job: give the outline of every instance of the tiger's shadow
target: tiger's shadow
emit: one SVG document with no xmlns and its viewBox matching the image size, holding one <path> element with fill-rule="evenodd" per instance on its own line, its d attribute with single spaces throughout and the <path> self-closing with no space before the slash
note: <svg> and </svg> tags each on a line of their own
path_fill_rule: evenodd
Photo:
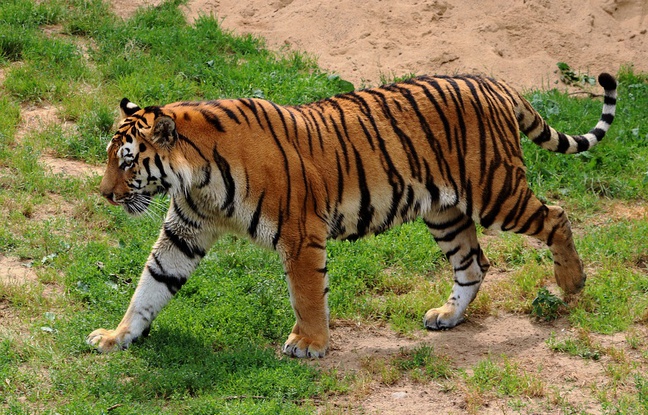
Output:
<svg viewBox="0 0 648 415">
<path fill-rule="evenodd" d="M 313 376 L 313 369 L 301 364 L 297 359 L 278 357 L 277 349 L 273 347 L 263 347 L 251 344 L 245 345 L 224 345 L 214 344 L 198 335 L 159 325 L 153 329 L 149 336 L 140 339 L 128 349 L 131 354 L 145 363 L 147 371 L 140 374 L 138 381 L 153 388 L 151 392 L 156 396 L 187 395 L 192 396 L 205 392 L 235 396 L 262 396 L 287 398 L 302 392 L 308 395 L 307 391 L 295 391 L 301 388 L 293 383 L 295 376 Z"/>
</svg>

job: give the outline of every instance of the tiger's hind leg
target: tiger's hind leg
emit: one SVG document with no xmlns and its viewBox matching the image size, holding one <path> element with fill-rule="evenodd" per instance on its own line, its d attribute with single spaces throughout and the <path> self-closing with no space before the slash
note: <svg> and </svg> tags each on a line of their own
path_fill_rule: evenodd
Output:
<svg viewBox="0 0 648 415">
<path fill-rule="evenodd" d="M 456 208 L 448 208 L 440 213 L 426 217 L 425 221 L 431 233 L 453 267 L 455 285 L 446 303 L 441 307 L 428 310 L 424 318 L 424 324 L 426 328 L 434 330 L 454 327 L 463 321 L 465 311 L 476 296 L 490 263 L 478 244 L 475 225 L 472 219 Z"/>
<path fill-rule="evenodd" d="M 534 237 L 545 243 L 553 254 L 555 279 L 560 288 L 567 294 L 575 294 L 583 288 L 586 278 L 581 261 L 574 244 L 570 223 L 564 210 L 558 206 L 548 206 L 539 201 L 535 196 L 531 196 L 527 204 L 527 208 L 523 211 L 512 230 L 512 231 Z"/>
</svg>

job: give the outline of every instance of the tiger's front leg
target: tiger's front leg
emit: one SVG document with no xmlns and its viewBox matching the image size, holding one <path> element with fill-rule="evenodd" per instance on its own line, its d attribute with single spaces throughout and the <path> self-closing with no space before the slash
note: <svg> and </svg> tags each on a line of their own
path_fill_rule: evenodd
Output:
<svg viewBox="0 0 648 415">
<path fill-rule="evenodd" d="M 283 354 L 295 357 L 324 357 L 329 343 L 329 311 L 327 301 L 328 289 L 328 280 L 326 264 L 325 238 L 320 242 L 312 242 L 286 255 L 284 262 L 292 307 L 297 321 L 283 347 Z"/>
<path fill-rule="evenodd" d="M 115 350 L 127 348 L 131 343 L 142 335 L 148 333 L 151 323 L 160 311 L 185 283 L 211 245 L 214 240 L 206 232 L 188 228 L 184 225 L 179 225 L 167 220 L 154 246 L 145 266 L 139 282 L 126 313 L 116 329 L 110 330 L 101 328 L 94 331 L 87 337 L 87 343 L 101 352 L 110 352 Z"/>
</svg>

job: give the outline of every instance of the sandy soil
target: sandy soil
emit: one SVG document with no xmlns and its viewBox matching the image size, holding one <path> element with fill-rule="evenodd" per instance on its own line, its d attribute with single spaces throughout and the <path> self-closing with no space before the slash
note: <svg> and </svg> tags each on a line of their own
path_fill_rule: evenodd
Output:
<svg viewBox="0 0 648 415">
<path fill-rule="evenodd" d="M 479 73 L 495 76 L 521 89 L 556 87 L 559 78 L 555 71 L 557 62 L 564 61 L 576 70 L 594 74 L 604 71 L 616 73 L 621 66 L 632 63 L 638 71 L 648 71 L 648 0 L 514 0 L 507 2 L 492 0 L 370 0 L 317 2 L 304 0 L 190 0 L 184 8 L 189 22 L 203 15 L 212 15 L 221 20 L 224 28 L 239 33 L 252 33 L 266 38 L 271 48 L 301 50 L 317 57 L 321 67 L 359 86 L 380 84 L 381 75 Z M 367 358 L 389 359 L 401 349 L 429 343 L 438 353 L 451 356 L 455 366 L 467 370 L 484 357 L 505 355 L 544 383 L 544 399 L 526 401 L 524 412 L 540 414 L 555 412 L 559 406 L 545 407 L 549 397 L 590 414 L 603 413 L 602 408 L 590 386 L 609 382 L 605 369 L 610 357 L 595 362 L 551 352 L 545 342 L 554 333 L 559 337 L 575 335 L 572 329 L 564 319 L 553 323 L 538 323 L 526 316 L 505 314 L 495 317 L 476 317 L 450 331 L 418 334 L 413 337 L 401 337 L 385 327 L 361 325 L 338 321 L 332 327 L 333 347 L 327 358 L 310 363 L 340 373 L 361 373 Z M 383 414 L 464 414 L 469 408 L 469 396 L 463 390 L 449 390 L 440 382 L 421 384 L 404 378 L 390 387 L 374 380 L 346 395 L 332 397 L 321 405 L 321 412 Z M 27 265 L 14 258 L 0 257 L 0 281 L 4 284 L 38 284 L 37 278 Z M 53 174 L 100 175 L 101 169 L 47 156 L 42 161 Z M 57 121 L 55 108 L 23 108 L 23 122 L 17 140 L 36 125 Z M 114 10 L 123 17 L 131 16 L 138 7 L 156 5 L 162 0 L 113 0 Z M 623 336 L 599 336 L 595 339 L 602 347 L 616 346 L 631 358 L 634 351 L 627 346 Z M 513 413 L 504 400 L 492 396 L 478 413 L 490 414 Z M 11 321 L 11 311 L 0 302 L 0 319 Z M 491 273 L 482 290 L 507 275 Z M 646 216 L 646 207 L 628 207 L 640 210 Z"/>
<path fill-rule="evenodd" d="M 557 62 L 564 61 L 575 69 L 595 75 L 602 71 L 616 73 L 621 66 L 632 63 L 639 70 L 648 71 L 648 2 L 644 0 L 514 0 L 510 1 L 490 0 L 371 0 L 314 2 L 307 0 L 190 0 L 185 11 L 190 21 L 201 15 L 212 15 L 221 20 L 224 28 L 239 33 L 247 32 L 263 36 L 273 48 L 287 47 L 314 54 L 323 68 L 353 82 L 357 86 L 378 84 L 382 75 L 426 74 L 482 73 L 500 78 L 521 89 L 551 86 L 559 79 L 555 71 Z"/>
</svg>

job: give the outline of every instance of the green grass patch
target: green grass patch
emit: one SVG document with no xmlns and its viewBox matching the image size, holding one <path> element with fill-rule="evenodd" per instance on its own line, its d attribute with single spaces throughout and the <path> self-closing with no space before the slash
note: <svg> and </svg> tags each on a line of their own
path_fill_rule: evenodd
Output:
<svg viewBox="0 0 648 415">
<path fill-rule="evenodd" d="M 466 390 L 466 400 L 467 408 L 470 413 L 479 413 L 480 408 L 493 397 L 503 398 L 507 401 L 507 405 L 517 410 L 523 409 L 531 399 L 544 397 L 546 387 L 542 381 L 533 374 L 521 369 L 518 364 L 512 361 L 506 356 L 496 360 L 491 356 L 479 362 L 469 371 L 463 374 Z"/>
<path fill-rule="evenodd" d="M 558 352 L 566 353 L 573 356 L 577 356 L 586 359 L 599 360 L 604 353 L 599 346 L 594 345 L 590 337 L 587 332 L 581 330 L 575 338 L 567 338 L 559 341 L 555 336 L 553 336 L 547 340 L 547 344 L 551 350 Z"/>
<path fill-rule="evenodd" d="M 412 379 L 424 383 L 432 379 L 446 380 L 451 379 L 455 374 L 455 370 L 451 361 L 447 356 L 439 355 L 435 353 L 433 348 L 426 345 L 422 345 L 410 350 L 401 349 L 399 355 L 393 358 L 393 364 L 402 371 L 406 371 Z"/>
</svg>

